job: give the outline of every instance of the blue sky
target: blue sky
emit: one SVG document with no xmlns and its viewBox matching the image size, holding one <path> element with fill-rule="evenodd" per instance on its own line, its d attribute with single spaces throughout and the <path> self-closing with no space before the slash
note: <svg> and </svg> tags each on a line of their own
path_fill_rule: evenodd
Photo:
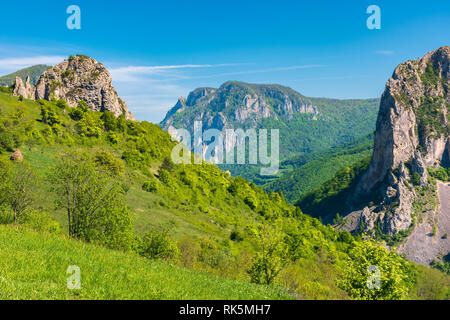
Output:
<svg viewBox="0 0 450 320">
<path fill-rule="evenodd" d="M 289 86 L 307 96 L 342 98 L 357 98 L 380 97 L 387 80 L 397 64 L 409 59 L 415 59 L 443 45 L 450 45 L 450 1 L 439 0 L 429 1 L 286 1 L 282 0 L 172 1 L 101 1 L 3 1 L 0 13 L 0 76 L 37 63 L 56 64 L 71 54 L 86 54 L 105 64 L 112 73 L 113 83 L 138 119 L 159 122 L 180 96 L 186 96 L 193 89 L 204 86 L 217 87 L 230 79 L 254 83 L 276 83 Z M 381 30 L 370 30 L 366 27 L 367 7 L 374 4 L 381 8 Z M 73 3 L 81 8 L 81 30 L 68 30 L 66 8 Z"/>
</svg>

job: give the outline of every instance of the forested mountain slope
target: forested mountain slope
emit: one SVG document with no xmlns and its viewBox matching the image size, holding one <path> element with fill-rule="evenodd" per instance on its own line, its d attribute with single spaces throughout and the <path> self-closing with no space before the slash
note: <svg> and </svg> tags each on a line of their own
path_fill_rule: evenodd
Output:
<svg viewBox="0 0 450 320">
<path fill-rule="evenodd" d="M 30 67 L 23 69 L 22 69 L 13 73 L 6 75 L 0 77 L 0 86 L 8 86 L 8 87 L 13 85 L 16 79 L 16 77 L 20 77 L 24 83 L 29 75 L 31 84 L 34 85 L 37 81 L 43 72 L 47 70 L 51 66 L 43 65 L 37 65 L 35 66 Z"/>
</svg>

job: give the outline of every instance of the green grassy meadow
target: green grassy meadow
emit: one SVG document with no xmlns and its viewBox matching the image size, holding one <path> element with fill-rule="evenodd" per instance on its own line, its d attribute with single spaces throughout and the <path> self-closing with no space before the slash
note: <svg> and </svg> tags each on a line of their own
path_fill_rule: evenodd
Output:
<svg viewBox="0 0 450 320">
<path fill-rule="evenodd" d="M 283 289 L 240 282 L 217 277 L 152 260 L 146 259 L 135 254 L 116 251 L 57 236 L 43 235 L 18 227 L 0 226 L 0 299 L 140 299 L 271 299 L 294 299 Z M 71 274 L 67 274 L 67 268 L 72 265 L 79 266 L 81 274 L 81 289 L 68 290 L 67 279 Z"/>
</svg>

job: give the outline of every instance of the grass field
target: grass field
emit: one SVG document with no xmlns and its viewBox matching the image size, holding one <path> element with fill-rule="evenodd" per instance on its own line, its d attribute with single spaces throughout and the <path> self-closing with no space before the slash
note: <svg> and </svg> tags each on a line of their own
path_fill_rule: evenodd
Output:
<svg viewBox="0 0 450 320">
<path fill-rule="evenodd" d="M 19 228 L 7 226 L 0 226 L 0 299 L 192 299 L 290 299 L 294 298 L 282 289 L 228 280 L 185 269 L 156 261 L 152 261 L 131 253 L 124 253 L 90 245 L 74 240 L 39 234 Z M 67 279 L 70 275 L 65 272 L 70 265 L 79 266 L 81 274 L 81 290 L 71 290 L 67 289 Z"/>
</svg>

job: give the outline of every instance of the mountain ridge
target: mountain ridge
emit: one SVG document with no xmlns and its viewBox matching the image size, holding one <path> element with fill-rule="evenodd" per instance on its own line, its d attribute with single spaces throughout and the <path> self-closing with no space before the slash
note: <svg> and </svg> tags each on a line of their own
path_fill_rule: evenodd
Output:
<svg viewBox="0 0 450 320">
<path fill-rule="evenodd" d="M 51 66 L 45 65 L 36 65 L 34 66 L 28 67 L 6 75 L 0 77 L 0 86 L 10 86 L 14 85 L 17 76 L 21 78 L 24 83 L 29 75 L 30 78 L 30 84 L 35 85 L 39 78 L 42 73 L 48 69 L 52 67 Z"/>
<path fill-rule="evenodd" d="M 288 87 L 276 84 L 252 84 L 236 81 L 227 81 L 218 88 L 198 88 L 189 93 L 188 98 L 180 98 L 174 106 L 159 125 L 175 137 L 177 129 L 183 128 L 192 132 L 194 125 L 194 121 L 202 121 L 203 129 L 218 129 L 237 128 L 280 129 L 280 155 L 284 159 L 297 153 L 319 151 L 339 144 L 351 142 L 372 132 L 375 127 L 375 120 L 378 107 L 379 99 L 350 99 L 346 100 L 306 97 Z"/>
</svg>

